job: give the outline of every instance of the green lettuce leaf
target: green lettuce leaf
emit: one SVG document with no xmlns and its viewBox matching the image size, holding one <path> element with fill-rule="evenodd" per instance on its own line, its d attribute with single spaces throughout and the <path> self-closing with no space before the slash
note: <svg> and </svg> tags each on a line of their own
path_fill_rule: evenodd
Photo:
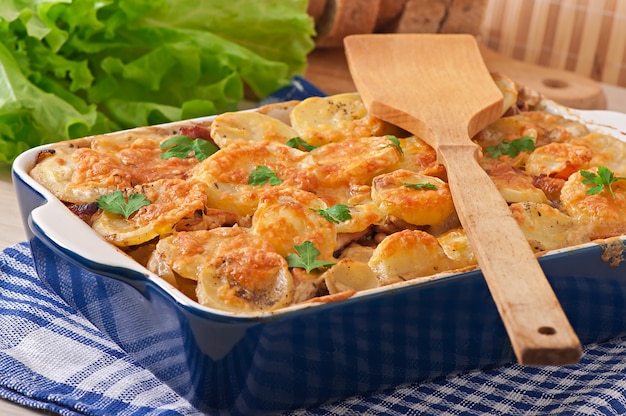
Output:
<svg viewBox="0 0 626 416">
<path fill-rule="evenodd" d="M 208 115 L 235 110 L 247 93 L 261 99 L 288 84 L 292 76 L 304 72 L 307 54 L 312 50 L 314 30 L 312 19 L 306 14 L 307 0 L 91 0 L 2 0 L 0 7 L 0 162 L 11 163 L 18 154 L 33 146 L 87 135 Z"/>
</svg>

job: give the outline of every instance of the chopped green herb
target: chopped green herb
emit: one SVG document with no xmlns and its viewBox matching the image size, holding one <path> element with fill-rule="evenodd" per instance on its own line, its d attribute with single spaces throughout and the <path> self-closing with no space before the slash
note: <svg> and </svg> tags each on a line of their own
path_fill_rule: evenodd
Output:
<svg viewBox="0 0 626 416">
<path fill-rule="evenodd" d="M 525 136 L 520 138 L 512 140 L 513 141 L 504 140 L 498 145 L 485 147 L 485 149 L 489 155 L 491 157 L 495 159 L 503 155 L 507 155 L 513 158 L 523 151 L 533 151 L 535 148 L 535 144 L 533 138 L 530 136 Z"/>
<path fill-rule="evenodd" d="M 335 224 L 339 224 L 340 222 L 348 220 L 352 218 L 350 211 L 348 206 L 343 204 L 337 204 L 325 209 L 315 209 L 311 208 L 311 210 L 318 213 L 327 220 Z"/>
<path fill-rule="evenodd" d="M 431 183 L 402 183 L 403 186 L 409 187 L 415 189 L 420 189 L 435 190 L 437 189 L 436 185 L 435 185 Z"/>
<path fill-rule="evenodd" d="M 293 253 L 286 256 L 289 267 L 294 268 L 304 268 L 308 274 L 314 269 L 322 267 L 332 266 L 336 263 L 334 262 L 315 260 L 321 254 L 311 241 L 305 241 L 303 244 L 294 246 L 295 249 L 298 254 Z"/>
<path fill-rule="evenodd" d="M 306 151 L 310 151 L 318 147 L 319 146 L 312 145 L 302 139 L 303 138 L 297 137 L 296 137 L 289 139 L 286 143 L 286 145 L 297 149 Z"/>
<path fill-rule="evenodd" d="M 128 200 L 125 199 L 124 194 L 120 189 L 108 194 L 103 195 L 96 199 L 99 208 L 114 214 L 122 214 L 127 220 L 130 215 L 142 207 L 151 204 L 151 201 L 147 199 L 145 195 L 141 194 L 131 194 L 128 196 Z"/>
<path fill-rule="evenodd" d="M 580 171 L 581 176 L 585 178 L 581 183 L 588 185 L 594 185 L 585 192 L 589 195 L 600 194 L 606 186 L 611 194 L 614 198 L 615 196 L 612 186 L 613 183 L 619 180 L 626 180 L 626 177 L 616 177 L 612 171 L 605 166 L 599 166 L 597 169 L 597 173 L 583 170 Z"/>
<path fill-rule="evenodd" d="M 404 155 L 404 153 L 399 140 L 396 136 L 392 135 L 386 135 L 385 138 L 389 140 L 391 143 L 387 146 L 394 147 L 398 150 L 401 155 Z"/>
<path fill-rule="evenodd" d="M 269 181 L 270 184 L 274 186 L 280 184 L 282 181 L 272 170 L 265 166 L 257 166 L 253 172 L 251 172 L 248 178 L 248 184 L 253 185 L 263 185 Z"/>
<path fill-rule="evenodd" d="M 193 139 L 187 136 L 181 135 L 175 135 L 164 141 L 160 146 L 163 149 L 168 149 L 160 155 L 162 159 L 176 158 L 185 159 L 193 152 L 195 158 L 200 161 L 204 160 L 216 152 L 217 152 L 218 148 L 208 141 L 203 139 Z"/>
</svg>

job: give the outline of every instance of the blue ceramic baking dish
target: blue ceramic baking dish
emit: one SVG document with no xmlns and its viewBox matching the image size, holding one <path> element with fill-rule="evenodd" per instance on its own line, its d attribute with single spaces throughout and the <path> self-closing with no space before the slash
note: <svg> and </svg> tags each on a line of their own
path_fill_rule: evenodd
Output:
<svg viewBox="0 0 626 416">
<path fill-rule="evenodd" d="M 341 302 L 298 305 L 278 312 L 251 316 L 240 316 L 203 307 L 181 294 L 164 281 L 101 239 L 57 199 L 28 175 L 41 148 L 34 148 L 22 154 L 13 165 L 14 184 L 38 274 L 47 285 L 159 378 L 198 408 L 208 413 L 233 414 L 268 414 L 377 390 L 404 383 L 423 381 L 456 373 L 512 362 L 515 358 L 506 333 L 488 289 L 479 270 L 456 274 L 444 274 L 425 282 L 410 281 L 362 292 Z M 540 262 L 567 316 L 583 345 L 626 335 L 626 267 L 623 262 L 625 238 L 616 238 L 601 244 L 593 243 L 549 253 L 540 258 Z M 626 131 L 626 115 L 608 112 L 582 112 L 583 118 Z"/>
</svg>

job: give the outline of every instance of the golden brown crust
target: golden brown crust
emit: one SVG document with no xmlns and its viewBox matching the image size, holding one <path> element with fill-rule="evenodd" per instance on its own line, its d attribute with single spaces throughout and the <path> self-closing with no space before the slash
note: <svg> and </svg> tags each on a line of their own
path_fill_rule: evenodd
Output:
<svg viewBox="0 0 626 416">
<path fill-rule="evenodd" d="M 443 167 L 437 163 L 435 151 L 422 140 L 370 116 L 356 93 L 263 107 L 259 113 L 227 113 L 211 124 L 186 123 L 173 129 L 144 129 L 58 144 L 39 157 L 31 175 L 68 204 L 77 203 L 96 209 L 85 217 L 94 230 L 192 298 L 208 306 L 234 312 L 270 311 L 314 298 L 319 302 L 345 299 L 357 291 L 411 279 L 432 279 L 434 274 L 475 267 L 476 263 L 468 239 L 457 218 Z M 585 125 L 553 114 L 521 109 L 496 121 L 473 138 L 483 149 L 481 163 L 505 198 L 532 247 L 539 252 L 626 233 L 626 179 L 619 178 L 615 183 L 595 194 L 589 192 L 591 185 L 583 182 L 579 169 L 597 172 L 598 166 L 607 166 L 620 177 L 625 175 L 626 144 L 609 136 L 589 132 Z M 223 148 L 199 162 L 191 153 L 181 158 L 162 159 L 160 144 L 172 135 L 184 133 L 219 144 Z M 120 189 L 123 195 L 142 194 L 151 203 L 126 216 L 93 207 L 96 197 Z M 535 144 L 517 153 L 486 148 L 509 145 L 521 136 Z M 253 172 L 262 166 L 276 177 L 253 180 Z M 304 257 L 317 260 L 312 271 L 305 270 Z M 498 84 L 502 90 L 512 87 L 507 82 Z M 269 117 L 276 113 L 281 120 Z"/>
</svg>

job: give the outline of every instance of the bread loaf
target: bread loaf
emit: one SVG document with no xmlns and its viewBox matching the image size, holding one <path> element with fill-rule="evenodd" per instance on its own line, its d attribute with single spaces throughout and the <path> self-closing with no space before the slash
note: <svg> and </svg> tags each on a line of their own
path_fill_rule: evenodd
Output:
<svg viewBox="0 0 626 416">
<path fill-rule="evenodd" d="M 381 0 L 380 2 L 379 11 L 375 27 L 375 32 L 393 32 L 393 29 L 397 23 L 397 21 L 403 13 L 407 0 Z"/>
<path fill-rule="evenodd" d="M 448 4 L 451 0 L 408 0 L 405 5 L 404 10 L 397 23 L 394 31 L 400 33 L 438 33 L 441 26 L 446 16 Z"/>
<path fill-rule="evenodd" d="M 488 0 L 451 0 L 448 6 L 447 16 L 441 24 L 440 33 L 466 33 L 474 35 L 479 35 Z"/>
<path fill-rule="evenodd" d="M 343 45 L 343 38 L 351 34 L 372 33 L 375 27 L 379 11 L 380 4 L 380 0 L 327 0 L 324 12 L 318 20 L 316 28 L 317 33 L 316 40 L 316 45 L 318 48 L 339 47 Z"/>
<path fill-rule="evenodd" d="M 488 0 L 309 0 L 308 7 L 308 13 L 314 18 L 317 34 L 315 41 L 318 48 L 342 47 L 344 37 L 353 34 L 382 33 L 467 33 L 479 36 L 483 18 Z"/>
<path fill-rule="evenodd" d="M 327 0 L 309 0 L 307 8 L 307 12 L 314 20 L 316 26 L 318 25 L 321 18 L 324 13 L 327 2 Z"/>
</svg>

